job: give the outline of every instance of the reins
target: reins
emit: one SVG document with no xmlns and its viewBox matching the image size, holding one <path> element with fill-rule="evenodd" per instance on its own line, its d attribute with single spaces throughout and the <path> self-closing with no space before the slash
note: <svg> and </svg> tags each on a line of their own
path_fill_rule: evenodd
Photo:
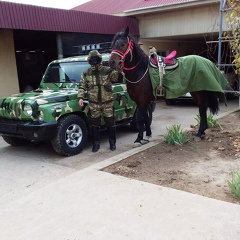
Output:
<svg viewBox="0 0 240 240">
<path fill-rule="evenodd" d="M 111 53 L 112 54 L 114 53 L 120 56 L 121 58 L 122 65 L 122 69 L 127 70 L 132 70 L 136 68 L 139 64 L 141 62 L 141 58 L 140 60 L 136 65 L 130 68 L 126 68 L 124 65 L 124 62 L 127 54 L 130 52 L 131 56 L 130 62 L 132 61 L 133 53 L 133 41 L 131 38 L 129 42 L 129 37 L 127 37 L 128 41 L 128 46 L 124 54 L 123 52 L 122 52 L 118 50 L 112 50 Z M 148 70 L 148 65 L 147 68 L 145 72 L 141 78 L 137 81 L 133 82 L 127 79 L 124 72 L 122 71 L 121 73 L 128 82 L 133 83 L 137 83 L 141 81 L 144 77 L 146 74 Z"/>
<path fill-rule="evenodd" d="M 124 77 L 128 82 L 133 83 L 137 83 L 141 81 L 144 77 L 146 74 L 148 70 L 148 66 L 145 72 L 141 78 L 142 79 L 140 79 L 137 81 L 133 82 L 127 79 L 124 73 L 122 72 L 121 72 Z"/>
</svg>

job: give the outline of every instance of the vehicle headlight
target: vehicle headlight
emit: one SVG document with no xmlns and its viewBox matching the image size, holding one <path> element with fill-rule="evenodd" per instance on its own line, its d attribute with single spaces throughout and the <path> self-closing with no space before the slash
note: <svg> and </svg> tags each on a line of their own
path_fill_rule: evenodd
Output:
<svg viewBox="0 0 240 240">
<path fill-rule="evenodd" d="M 24 104 L 23 111 L 24 109 L 24 114 L 27 116 L 31 116 L 33 112 L 33 110 L 30 104 L 26 104 L 25 106 Z"/>
</svg>

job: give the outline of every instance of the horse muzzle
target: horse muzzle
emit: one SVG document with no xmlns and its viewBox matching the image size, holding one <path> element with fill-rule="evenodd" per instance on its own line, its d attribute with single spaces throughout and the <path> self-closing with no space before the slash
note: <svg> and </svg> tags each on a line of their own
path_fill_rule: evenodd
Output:
<svg viewBox="0 0 240 240">
<path fill-rule="evenodd" d="M 109 60 L 109 66 L 114 69 L 121 72 L 122 70 L 122 66 L 123 60 L 116 60 L 112 59 L 114 60 Z"/>
</svg>

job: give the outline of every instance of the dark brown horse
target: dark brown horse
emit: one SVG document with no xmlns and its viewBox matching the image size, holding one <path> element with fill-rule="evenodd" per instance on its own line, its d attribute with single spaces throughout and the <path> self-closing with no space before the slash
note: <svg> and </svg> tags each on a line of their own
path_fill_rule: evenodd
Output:
<svg viewBox="0 0 240 240">
<path fill-rule="evenodd" d="M 128 27 L 123 31 L 116 33 L 113 39 L 111 56 L 109 60 L 109 66 L 123 74 L 126 80 L 127 86 L 127 90 L 132 100 L 135 101 L 139 110 L 139 131 L 138 136 L 135 142 L 136 146 L 146 143 L 151 135 L 151 131 L 147 111 L 147 109 L 151 101 L 155 100 L 153 93 L 153 89 L 150 77 L 149 68 L 149 58 L 143 51 L 133 37 L 129 35 L 129 29 Z M 197 136 L 200 140 L 202 135 L 204 135 L 207 128 L 207 107 L 214 115 L 219 109 L 218 99 L 215 90 L 209 92 L 208 87 L 206 89 L 199 91 L 189 91 L 199 107 L 200 119 L 200 124 Z M 146 138 L 143 137 L 144 129 L 146 130 Z M 205 62 L 210 60 L 202 58 Z M 196 71 L 191 69 L 187 71 Z"/>
</svg>

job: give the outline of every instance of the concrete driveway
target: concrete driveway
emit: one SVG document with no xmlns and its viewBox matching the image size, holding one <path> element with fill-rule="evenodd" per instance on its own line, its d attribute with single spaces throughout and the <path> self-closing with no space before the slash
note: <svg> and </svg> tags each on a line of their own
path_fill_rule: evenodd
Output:
<svg viewBox="0 0 240 240">
<path fill-rule="evenodd" d="M 89 139 L 86 147 L 80 154 L 69 157 L 63 157 L 56 154 L 49 143 L 33 143 L 27 146 L 13 147 L 9 145 L 0 137 L 0 175 L 1 183 L 0 190 L 3 194 L 0 200 L 0 204 L 6 202 L 10 199 L 15 199 L 37 189 L 52 183 L 75 172 L 105 160 L 126 152 L 132 149 L 133 143 L 137 136 L 137 133 L 132 131 L 130 125 L 117 128 L 117 149 L 113 152 L 109 150 L 109 146 L 107 132 L 101 132 L 101 147 L 99 152 L 95 153 L 91 153 L 91 139 Z M 184 102 L 171 106 L 166 105 L 163 100 L 159 100 L 156 105 L 156 109 L 153 115 L 152 130 L 153 134 L 152 141 L 154 143 L 162 139 L 167 130 L 166 128 L 176 124 L 181 124 L 182 128 L 188 128 L 192 124 L 198 123 L 194 118 L 198 112 L 198 107 L 190 101 Z M 238 100 L 230 101 L 227 108 L 221 102 L 219 116 L 224 114 L 233 109 L 238 108 Z M 140 148 L 135 150 L 138 151 L 143 150 Z"/>
<path fill-rule="evenodd" d="M 0 203 L 0 226 L 1 238 L 5 240 L 16 239 L 34 240 L 41 239 L 124 239 L 203 239 L 240 239 L 240 206 L 210 199 L 199 196 L 115 176 L 100 171 L 98 170 L 133 153 L 158 143 L 166 132 L 166 128 L 174 124 L 181 124 L 182 128 L 187 128 L 192 124 L 197 124 L 194 118 L 198 112 L 198 108 L 193 104 L 180 104 L 173 106 L 168 106 L 162 101 L 158 101 L 152 124 L 153 137 L 151 143 L 137 149 L 131 149 L 137 134 L 132 132 L 129 125 L 117 129 L 117 150 L 113 152 L 109 151 L 107 132 L 102 132 L 101 137 L 101 150 L 97 153 L 91 153 L 91 142 L 89 141 L 83 152 L 78 155 L 70 157 L 62 157 L 57 155 L 48 143 L 33 143 L 27 146 L 17 147 L 10 146 L 0 139 L 0 190 L 1 194 Z M 238 108 L 238 100 L 230 101 L 228 108 L 220 104 L 220 116 Z M 225 224 L 224 230 L 221 224 Z"/>
</svg>

